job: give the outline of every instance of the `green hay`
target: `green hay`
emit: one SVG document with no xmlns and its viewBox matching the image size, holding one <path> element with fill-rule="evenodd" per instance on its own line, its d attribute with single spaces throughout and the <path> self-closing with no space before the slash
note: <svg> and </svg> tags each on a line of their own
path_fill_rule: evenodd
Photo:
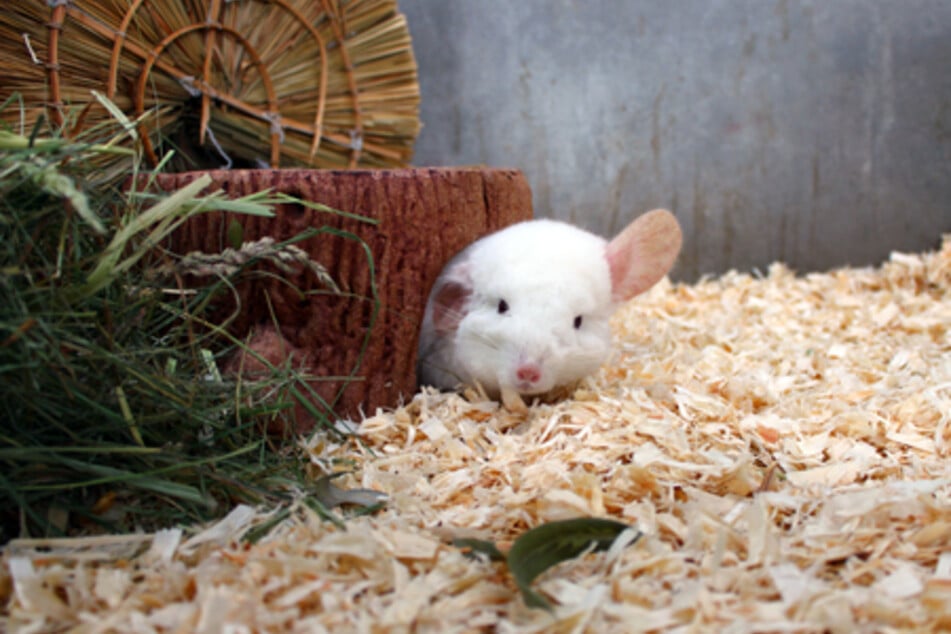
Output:
<svg viewBox="0 0 951 634">
<path fill-rule="evenodd" d="M 198 195 L 207 183 L 199 181 L 165 197 L 125 191 L 118 180 L 136 172 L 136 155 L 115 147 L 115 139 L 132 131 L 132 124 L 118 119 L 112 128 L 91 131 L 82 138 L 69 140 L 38 123 L 30 136 L 0 129 L 0 544 L 18 536 L 48 536 L 104 530 L 129 531 L 205 520 L 224 514 L 237 502 L 281 504 L 309 484 L 292 434 L 274 435 L 275 424 L 290 424 L 295 402 L 311 391 L 304 377 L 287 367 L 274 368 L 271 377 L 237 381 L 220 375 L 218 364 L 241 343 L 225 333 L 222 324 L 211 324 L 206 313 L 216 293 L 227 292 L 251 264 L 267 260 L 319 270 L 289 244 L 253 244 L 246 258 L 233 248 L 226 267 L 216 268 L 214 258 L 198 258 L 198 265 L 218 275 L 217 282 L 189 293 L 176 292 L 175 278 L 190 263 L 161 252 L 162 239 L 192 215 L 218 209 L 238 214 L 270 214 L 270 206 L 286 199 L 265 193 L 230 201 L 218 193 Z M 127 170 L 105 173 L 95 167 L 102 152 L 127 152 Z"/>
</svg>

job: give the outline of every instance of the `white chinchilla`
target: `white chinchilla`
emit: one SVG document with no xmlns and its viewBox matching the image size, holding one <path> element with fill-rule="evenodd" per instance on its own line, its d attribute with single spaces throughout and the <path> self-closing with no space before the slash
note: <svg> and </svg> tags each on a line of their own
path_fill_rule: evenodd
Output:
<svg viewBox="0 0 951 634">
<path fill-rule="evenodd" d="M 575 226 L 552 220 L 535 220 L 518 223 L 483 238 L 466 247 L 446 265 L 434 285 L 427 304 L 420 335 L 418 373 L 420 384 L 451 390 L 463 385 L 480 385 L 493 398 L 508 389 L 524 395 L 541 394 L 572 383 L 596 371 L 609 354 L 611 343 L 609 320 L 617 305 L 650 288 L 669 271 L 680 249 L 682 237 L 676 218 L 666 210 L 655 210 L 640 216 L 609 242 Z"/>
</svg>

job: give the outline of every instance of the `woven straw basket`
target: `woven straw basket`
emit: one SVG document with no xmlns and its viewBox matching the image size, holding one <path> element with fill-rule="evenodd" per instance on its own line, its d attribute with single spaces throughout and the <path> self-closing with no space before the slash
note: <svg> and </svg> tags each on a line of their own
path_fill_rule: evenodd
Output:
<svg viewBox="0 0 951 634">
<path fill-rule="evenodd" d="M 29 132 L 44 117 L 76 136 L 115 119 L 92 91 L 100 92 L 136 122 L 143 149 L 153 164 L 170 148 L 187 161 L 174 167 L 186 169 L 223 166 L 301 166 L 337 168 L 404 166 L 409 160 L 419 127 L 416 67 L 406 23 L 393 0 L 16 0 L 0 11 L 0 101 L 15 97 L 0 113 L 0 121 Z"/>
</svg>

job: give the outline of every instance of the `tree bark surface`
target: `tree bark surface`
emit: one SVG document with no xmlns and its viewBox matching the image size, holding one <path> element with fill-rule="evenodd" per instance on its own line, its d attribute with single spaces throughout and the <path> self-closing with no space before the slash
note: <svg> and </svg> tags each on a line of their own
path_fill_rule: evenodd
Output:
<svg viewBox="0 0 951 634">
<path fill-rule="evenodd" d="M 278 204 L 275 217 L 267 218 L 214 212 L 194 217 L 175 233 L 170 243 L 172 250 L 182 254 L 193 251 L 216 253 L 230 246 L 228 233 L 236 221 L 241 223 L 241 241 L 247 242 L 270 236 L 280 243 L 312 227 L 327 231 L 297 244 L 315 261 L 324 265 L 344 295 L 327 294 L 313 273 L 305 270 L 284 276 L 257 275 L 239 285 L 225 313 L 237 309 L 237 317 L 229 327 L 234 335 L 250 338 L 251 347 L 274 363 L 290 354 L 315 378 L 310 384 L 338 417 L 359 418 L 361 413 L 371 414 L 379 407 L 393 407 L 416 392 L 415 364 L 418 333 L 429 290 L 445 263 L 464 246 L 486 234 L 532 216 L 531 190 L 518 170 L 471 168 L 421 168 L 413 169 L 340 171 L 295 169 L 267 170 L 238 170 L 160 174 L 156 176 L 157 187 L 170 192 L 208 172 L 214 181 L 209 189 L 223 189 L 232 199 L 267 189 L 375 220 L 372 224 L 295 204 Z M 371 280 L 375 283 L 380 304 L 373 325 L 374 306 Z M 298 423 L 301 432 L 314 424 L 306 418 Z M 360 240 L 338 234 L 345 231 Z"/>
</svg>

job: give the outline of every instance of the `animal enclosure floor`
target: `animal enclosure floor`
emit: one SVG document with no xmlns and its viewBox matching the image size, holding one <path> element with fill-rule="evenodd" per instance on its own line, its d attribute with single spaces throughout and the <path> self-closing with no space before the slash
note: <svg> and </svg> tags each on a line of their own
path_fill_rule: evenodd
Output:
<svg viewBox="0 0 951 634">
<path fill-rule="evenodd" d="M 566 401 L 514 410 L 427 391 L 394 412 L 377 413 L 358 424 L 359 440 L 338 445 L 318 434 L 307 443 L 316 466 L 333 471 L 349 460 L 353 473 L 335 480 L 337 486 L 375 488 L 391 496 L 384 511 L 347 520 L 345 531 L 302 508 L 252 546 L 237 539 L 270 513 L 239 506 L 228 518 L 199 532 L 172 528 L 158 534 L 12 543 L 5 549 L 0 576 L 6 631 L 145 632 L 625 632 L 648 631 L 786 632 L 925 631 L 951 627 L 951 240 L 947 237 L 939 253 L 895 256 L 877 269 L 847 269 L 799 277 L 777 264 L 762 278 L 733 273 L 693 285 L 662 284 L 624 307 L 614 319 L 617 356 Z M 557 604 L 554 614 L 526 608 L 503 564 L 467 558 L 447 540 L 460 535 L 505 543 L 541 522 L 585 515 L 608 516 L 638 526 L 645 536 L 628 549 L 583 555 L 544 573 L 535 586 Z"/>
</svg>

